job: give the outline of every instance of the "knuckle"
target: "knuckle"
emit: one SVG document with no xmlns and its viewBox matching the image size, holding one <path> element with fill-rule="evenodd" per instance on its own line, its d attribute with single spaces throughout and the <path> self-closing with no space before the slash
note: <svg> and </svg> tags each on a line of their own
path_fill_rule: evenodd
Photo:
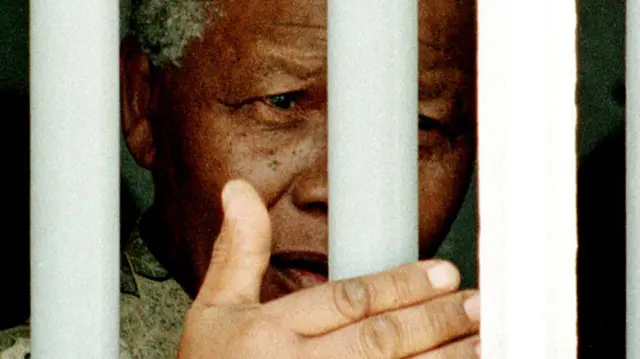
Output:
<svg viewBox="0 0 640 359">
<path fill-rule="evenodd" d="M 423 307 L 422 316 L 422 321 L 425 325 L 426 333 L 430 337 L 430 341 L 435 344 L 446 341 L 463 334 L 467 331 L 467 327 L 464 323 L 464 314 L 459 305 L 454 301 L 446 300 L 436 304 L 428 304 Z"/>
<path fill-rule="evenodd" d="M 430 309 L 423 312 L 423 322 L 425 326 L 425 332 L 429 338 L 428 342 L 436 343 L 442 340 L 443 337 L 446 337 L 446 332 L 450 330 L 449 324 L 447 318 L 443 313 L 433 309 L 429 308 Z"/>
<path fill-rule="evenodd" d="M 415 293 L 415 291 L 412 284 L 414 275 L 411 270 L 408 266 L 405 270 L 400 270 L 389 272 L 389 282 L 392 289 L 391 293 L 393 297 L 391 305 L 394 307 L 400 306 L 411 300 Z"/>
<path fill-rule="evenodd" d="M 390 358 L 395 358 L 400 351 L 401 340 L 402 338 L 401 331 L 401 327 L 395 318 L 389 315 L 383 315 L 372 317 L 362 322 L 359 341 L 365 358 L 379 358 L 383 359 Z"/>
<path fill-rule="evenodd" d="M 353 279 L 337 282 L 334 288 L 334 304 L 340 314 L 350 320 L 358 320 L 365 317 L 371 313 L 371 305 L 373 297 L 373 290 L 363 279 L 359 278 Z"/>
</svg>

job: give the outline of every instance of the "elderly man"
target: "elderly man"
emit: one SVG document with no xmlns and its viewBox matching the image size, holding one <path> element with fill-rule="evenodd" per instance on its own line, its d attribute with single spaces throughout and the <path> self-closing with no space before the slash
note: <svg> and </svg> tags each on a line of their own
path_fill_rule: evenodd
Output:
<svg viewBox="0 0 640 359">
<path fill-rule="evenodd" d="M 122 44 L 121 63 L 122 126 L 128 149 L 139 165 L 153 172 L 156 190 L 154 204 L 144 216 L 123 255 L 122 306 L 123 357 L 152 358 L 220 358 L 467 358 L 477 356 L 479 319 L 478 297 L 474 291 L 457 291 L 460 276 L 451 264 L 429 259 L 371 276 L 327 284 L 327 237 L 326 0 L 141 0 L 132 7 L 131 35 Z M 459 209 L 469 181 L 474 157 L 475 135 L 475 6 L 473 0 L 420 0 L 419 9 L 420 30 L 419 93 L 419 194 L 421 259 L 434 255 Z M 13 331 L 14 344 L 6 353 L 26 343 Z"/>
</svg>

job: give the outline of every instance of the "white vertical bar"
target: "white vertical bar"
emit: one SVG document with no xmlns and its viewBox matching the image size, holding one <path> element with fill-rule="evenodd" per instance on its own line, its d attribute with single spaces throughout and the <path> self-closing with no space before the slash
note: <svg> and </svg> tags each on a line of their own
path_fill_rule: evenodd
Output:
<svg viewBox="0 0 640 359">
<path fill-rule="evenodd" d="M 627 358 L 640 358 L 640 215 L 640 0 L 626 0 L 626 135 L 626 206 L 627 210 L 626 221 L 626 253 L 627 273 L 626 277 L 627 289 L 627 333 L 626 337 L 627 353 Z"/>
<path fill-rule="evenodd" d="M 329 259 L 330 279 L 335 280 L 382 271 L 418 259 L 417 144 L 417 91 L 418 29 L 417 0 L 328 0 L 328 40 L 329 194 Z"/>
<path fill-rule="evenodd" d="M 32 357 L 38 359 L 117 358 L 119 349 L 119 205 L 119 136 L 118 76 L 119 22 L 117 1 L 32 0 L 30 4 L 31 90 L 31 147 L 32 329 Z"/>
<path fill-rule="evenodd" d="M 577 356 L 576 319 L 576 161 L 575 142 L 576 110 L 575 100 L 576 70 L 576 4 L 574 0 L 478 0 L 479 41 L 479 134 L 480 285 L 482 298 L 482 357 L 500 359 L 569 359 Z"/>
</svg>

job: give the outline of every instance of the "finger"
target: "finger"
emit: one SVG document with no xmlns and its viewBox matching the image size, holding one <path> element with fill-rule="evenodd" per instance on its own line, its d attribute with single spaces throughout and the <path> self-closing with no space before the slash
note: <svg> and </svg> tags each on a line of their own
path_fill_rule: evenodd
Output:
<svg viewBox="0 0 640 359">
<path fill-rule="evenodd" d="M 196 300 L 202 304 L 208 305 L 259 304 L 259 294 L 263 276 L 269 262 L 271 242 L 271 228 L 268 212 L 260 197 L 249 183 L 237 180 L 227 183 L 223 191 L 222 199 L 224 211 L 224 219 L 221 231 L 214 246 L 210 265 Z"/>
<path fill-rule="evenodd" d="M 359 359 L 371 358 L 390 359 L 403 358 L 437 348 L 454 340 L 477 333 L 479 329 L 479 303 L 474 291 L 464 291 L 432 300 L 421 304 L 371 317 L 357 323 L 316 338 L 312 338 L 306 343 L 311 353 L 322 353 L 324 357 L 342 357 L 343 353 L 351 354 L 350 358 Z M 465 302 L 471 305 L 469 310 L 465 310 Z M 474 296 L 470 303 L 466 301 Z"/>
<path fill-rule="evenodd" d="M 480 349 L 480 337 L 476 335 L 442 346 L 443 347 L 407 358 L 409 359 L 462 359 L 481 358 Z"/>
<path fill-rule="evenodd" d="M 271 312 L 294 331 L 302 335 L 312 336 L 326 333 L 375 314 L 408 306 L 428 300 L 452 291 L 458 288 L 460 277 L 458 271 L 451 263 L 437 260 L 402 265 L 389 271 L 363 277 L 332 282 L 295 293 L 272 302 L 267 303 L 263 309 Z"/>
</svg>

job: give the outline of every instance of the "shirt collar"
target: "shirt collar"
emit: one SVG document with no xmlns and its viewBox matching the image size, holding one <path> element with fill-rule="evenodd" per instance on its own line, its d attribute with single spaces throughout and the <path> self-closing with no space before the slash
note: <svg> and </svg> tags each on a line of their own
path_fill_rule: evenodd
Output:
<svg viewBox="0 0 640 359">
<path fill-rule="evenodd" d="M 141 229 L 142 217 L 140 217 L 136 223 L 135 227 L 128 239 L 122 245 L 121 256 L 120 275 L 121 279 L 120 282 L 121 292 L 137 296 L 141 296 L 135 276 L 141 276 L 156 281 L 164 281 L 170 279 L 171 277 L 168 271 L 156 258 L 150 251 L 143 238 Z"/>
</svg>

